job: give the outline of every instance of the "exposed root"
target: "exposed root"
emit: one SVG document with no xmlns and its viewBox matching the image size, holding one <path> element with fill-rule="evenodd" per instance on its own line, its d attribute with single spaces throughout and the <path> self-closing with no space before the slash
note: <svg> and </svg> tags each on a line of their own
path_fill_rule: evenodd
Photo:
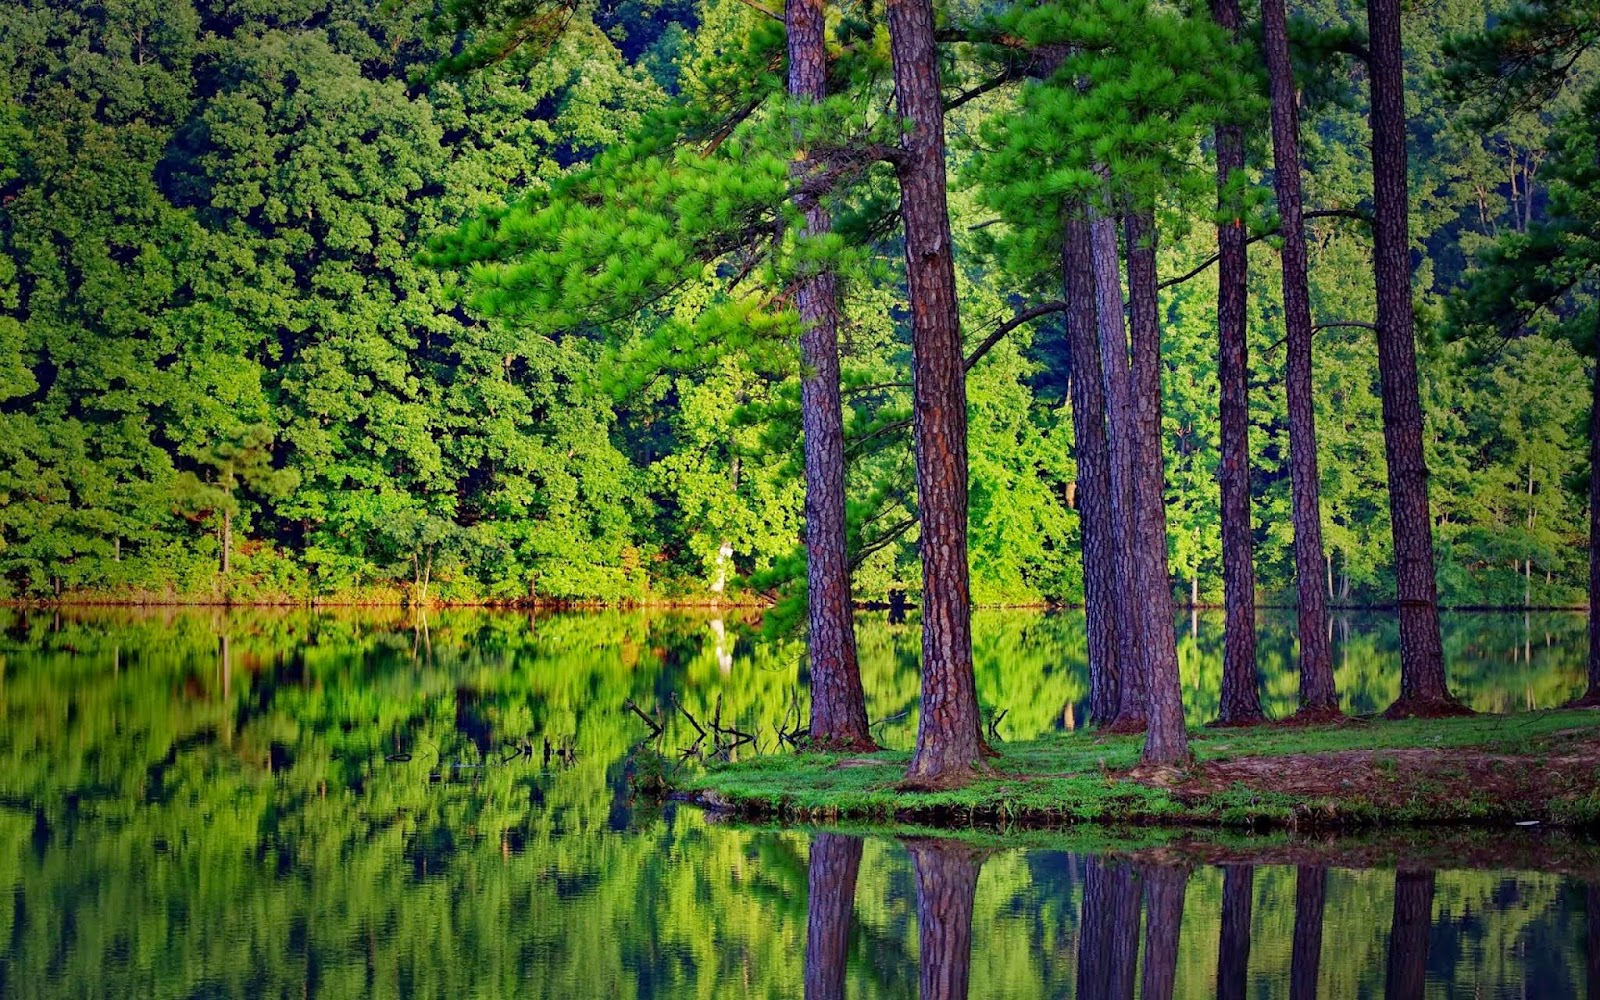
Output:
<svg viewBox="0 0 1600 1000">
<path fill-rule="evenodd" d="M 1567 703 L 1562 707 L 1568 709 L 1595 709 L 1600 708 L 1600 688 L 1595 688 L 1590 690 L 1583 695 Z"/>
<path fill-rule="evenodd" d="M 1210 729 L 1241 729 L 1266 726 L 1272 723 L 1264 714 L 1237 719 L 1224 720 L 1220 718 L 1206 724 L 1203 728 Z"/>
<path fill-rule="evenodd" d="M 1389 720 L 1408 719 L 1437 719 L 1470 716 L 1476 713 L 1452 696 L 1447 695 L 1439 698 L 1401 698 L 1382 713 L 1382 717 Z"/>
<path fill-rule="evenodd" d="M 1327 707 L 1323 708 L 1303 708 L 1288 717 L 1273 724 L 1285 728 L 1296 728 L 1313 726 L 1358 724 L 1363 721 L 1345 715 L 1339 707 Z"/>
<path fill-rule="evenodd" d="M 1140 718 L 1119 717 L 1097 730 L 1100 734 L 1109 735 L 1131 735 L 1142 734 L 1148 729 L 1147 720 Z"/>
</svg>

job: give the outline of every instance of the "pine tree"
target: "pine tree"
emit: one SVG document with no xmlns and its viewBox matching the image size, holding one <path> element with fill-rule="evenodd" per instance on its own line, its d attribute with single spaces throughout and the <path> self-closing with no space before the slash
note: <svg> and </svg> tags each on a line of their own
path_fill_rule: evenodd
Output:
<svg viewBox="0 0 1600 1000">
<path fill-rule="evenodd" d="M 1400 699 L 1386 711 L 1391 716 L 1456 714 L 1466 710 L 1448 691 L 1442 647 L 1416 352 L 1412 294 L 1404 82 L 1399 0 L 1369 0 L 1372 158 L 1374 201 L 1374 264 L 1377 294 L 1377 335 L 1401 635 L 1402 675 Z"/>
<path fill-rule="evenodd" d="M 967 424 L 965 378 L 946 187 L 943 106 L 931 0 L 887 0 L 887 12 L 897 105 L 905 132 L 895 159 L 905 234 L 906 273 L 912 330 L 915 454 L 923 588 L 922 697 L 916 748 L 906 776 L 911 784 L 931 786 L 958 781 L 980 766 L 987 750 L 981 733 L 972 662 L 969 569 L 967 559 Z"/>
<path fill-rule="evenodd" d="M 1286 348 L 1286 384 L 1289 412 L 1291 487 L 1300 664 L 1300 712 L 1306 717 L 1336 714 L 1338 710 L 1327 632 L 1327 602 L 1321 576 L 1327 564 L 1323 547 L 1312 362 L 1313 330 L 1309 295 L 1301 181 L 1298 97 L 1290 56 L 1285 0 L 1262 0 L 1263 42 L 1269 78 L 1276 189 L 1283 247 L 1281 264 Z"/>
</svg>

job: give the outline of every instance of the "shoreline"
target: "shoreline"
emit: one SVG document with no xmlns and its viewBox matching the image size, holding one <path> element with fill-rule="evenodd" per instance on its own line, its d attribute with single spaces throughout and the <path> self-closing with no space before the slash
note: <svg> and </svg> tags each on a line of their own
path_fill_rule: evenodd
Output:
<svg viewBox="0 0 1600 1000">
<path fill-rule="evenodd" d="M 729 817 L 752 821 L 897 823 L 948 829 L 1065 829 L 1085 824 L 1238 830 L 1343 831 L 1398 827 L 1508 828 L 1521 824 L 1572 830 L 1600 830 L 1600 710 L 1561 709 L 1506 716 L 1481 715 L 1457 719 L 1387 721 L 1357 718 L 1330 725 L 1190 730 L 1194 759 L 1183 768 L 1146 769 L 1137 763 L 1142 737 L 1074 733 L 1001 746 L 990 773 L 945 791 L 902 791 L 898 786 L 909 752 L 888 750 L 872 754 L 783 754 L 715 765 L 668 784 L 668 796 Z"/>
</svg>

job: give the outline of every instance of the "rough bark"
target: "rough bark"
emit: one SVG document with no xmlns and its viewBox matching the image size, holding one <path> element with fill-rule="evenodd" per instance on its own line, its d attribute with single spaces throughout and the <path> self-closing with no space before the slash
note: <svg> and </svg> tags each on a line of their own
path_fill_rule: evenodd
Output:
<svg viewBox="0 0 1600 1000">
<path fill-rule="evenodd" d="M 1076 995 L 1081 1000 L 1133 1000 L 1138 963 L 1141 887 L 1133 868 L 1125 863 L 1092 858 L 1086 864 L 1079 918 L 1079 946 Z"/>
<path fill-rule="evenodd" d="M 1228 865 L 1222 870 L 1224 878 L 1216 992 L 1217 1000 L 1243 1000 L 1248 990 L 1248 965 L 1251 940 L 1251 926 L 1254 867 L 1250 865 Z"/>
<path fill-rule="evenodd" d="M 844 1000 L 848 951 L 857 878 L 863 850 L 862 838 L 836 834 L 816 834 L 812 840 L 808 878 L 807 940 L 804 964 L 804 987 L 806 1000 Z"/>
<path fill-rule="evenodd" d="M 1395 876 L 1394 903 L 1386 970 L 1386 1000 L 1421 1000 L 1425 993 L 1428 948 L 1431 929 L 1435 879 L 1434 873 L 1399 871 Z"/>
<path fill-rule="evenodd" d="M 1170 765 L 1186 759 L 1188 750 L 1178 668 L 1167 552 L 1167 529 L 1161 432 L 1162 390 L 1156 266 L 1156 235 L 1152 219 L 1147 213 L 1128 217 L 1128 262 L 1132 344 L 1131 389 L 1135 453 L 1133 459 L 1134 547 L 1142 639 L 1144 644 L 1147 730 L 1142 759 L 1145 764 Z"/>
<path fill-rule="evenodd" d="M 1297 869 L 1295 909 L 1291 964 L 1290 1000 L 1316 1000 L 1318 991 L 1327 877 L 1327 869 L 1319 866 L 1301 866 Z"/>
<path fill-rule="evenodd" d="M 1118 697 L 1116 712 L 1109 729 L 1132 732 L 1144 730 L 1146 690 L 1143 666 L 1144 655 L 1133 549 L 1133 462 L 1131 381 L 1118 237 L 1114 218 L 1091 209 L 1091 243 L 1097 302 L 1097 323 L 1111 465 L 1111 517 L 1113 524 L 1113 552 L 1116 586 Z"/>
<path fill-rule="evenodd" d="M 1225 619 L 1223 670 L 1218 723 L 1225 725 L 1247 725 L 1266 721 L 1259 697 L 1256 664 L 1255 598 L 1250 487 L 1247 316 L 1247 240 L 1236 196 L 1229 192 L 1234 173 L 1243 171 L 1245 158 L 1243 128 L 1236 124 L 1219 124 L 1216 129 L 1217 184 L 1220 216 L 1218 222 L 1218 291 L 1220 450 L 1219 474 Z M 1216 23 L 1240 39 L 1242 20 L 1238 0 L 1211 0 L 1210 7 Z"/>
<path fill-rule="evenodd" d="M 1145 955 L 1143 967 L 1141 997 L 1145 1000 L 1171 1000 L 1174 988 L 1182 919 L 1189 871 L 1172 865 L 1147 869 L 1144 875 L 1147 911 Z"/>
<path fill-rule="evenodd" d="M 983 860 L 981 853 L 959 843 L 919 840 L 906 843 L 915 869 L 920 961 L 920 995 L 923 1000 L 964 1000 L 968 993 L 972 938 L 972 914 L 976 887 Z"/>
<path fill-rule="evenodd" d="M 1331 568 L 1325 557 L 1320 522 L 1320 476 L 1318 467 L 1313 380 L 1313 323 L 1310 310 L 1299 145 L 1298 101 L 1290 56 L 1285 0 L 1262 0 L 1263 40 L 1269 76 L 1276 190 L 1283 247 L 1281 259 L 1286 344 L 1286 383 L 1289 413 L 1292 512 L 1297 589 L 1300 662 L 1300 712 L 1306 715 L 1333 715 L 1339 712 L 1329 645 L 1327 600 L 1320 582 L 1325 567 Z"/>
<path fill-rule="evenodd" d="M 1071 371 L 1069 380 L 1074 434 L 1090 675 L 1090 722 L 1104 727 L 1115 719 L 1118 701 L 1120 668 L 1116 642 L 1117 590 L 1112 513 L 1110 457 L 1106 431 L 1104 390 L 1098 342 L 1096 292 L 1092 260 L 1090 224 L 1078 205 L 1064 218 L 1063 285 L 1068 308 L 1066 322 Z"/>
<path fill-rule="evenodd" d="M 962 349 L 947 202 L 943 111 L 931 0 L 887 0 L 887 17 L 899 118 L 909 123 L 896 163 L 905 236 L 907 282 L 912 325 L 914 436 L 923 590 L 921 713 L 914 755 L 907 771 L 908 784 L 922 786 L 957 783 L 980 767 L 987 748 L 982 740 L 972 663 L 967 538 L 967 422 Z"/>
<path fill-rule="evenodd" d="M 1589 531 L 1589 576 L 1588 631 L 1589 642 L 1587 691 L 1578 703 L 1589 706 L 1600 706 L 1600 356 L 1597 356 L 1593 381 L 1590 429 Z M 1600 335 L 1596 343 L 1600 346 Z"/>
<path fill-rule="evenodd" d="M 1371 120 L 1375 218 L 1374 231 L 1378 358 L 1400 625 L 1402 671 L 1400 699 L 1385 713 L 1394 716 L 1452 714 L 1465 711 L 1447 689 L 1441 638 L 1415 343 L 1409 242 L 1406 131 L 1400 15 L 1400 0 L 1369 0 L 1368 13 L 1370 42 Z"/>
<path fill-rule="evenodd" d="M 809 734 L 813 745 L 832 749 L 871 750 L 877 747 L 870 733 L 855 643 L 846 520 L 844 436 L 839 377 L 838 312 L 835 273 L 825 266 L 803 276 L 796 284 L 795 299 L 801 325 L 800 344 L 802 366 L 801 399 L 804 454 L 811 709 Z M 824 0 L 787 0 L 785 11 L 789 65 L 789 93 L 794 99 L 817 103 L 825 98 L 827 67 Z M 812 198 L 796 201 L 806 220 L 802 238 L 828 234 L 832 221 L 827 206 Z M 807 160 L 796 158 L 794 173 L 804 175 Z"/>
</svg>

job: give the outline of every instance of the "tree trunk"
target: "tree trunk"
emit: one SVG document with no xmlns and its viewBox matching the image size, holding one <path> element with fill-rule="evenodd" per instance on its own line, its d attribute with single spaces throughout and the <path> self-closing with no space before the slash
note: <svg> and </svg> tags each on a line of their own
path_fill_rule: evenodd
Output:
<svg viewBox="0 0 1600 1000">
<path fill-rule="evenodd" d="M 1248 991 L 1248 965 L 1251 940 L 1251 925 L 1254 867 L 1250 865 L 1228 865 L 1223 868 L 1224 878 L 1216 992 L 1217 1000 L 1244 1000 Z"/>
<path fill-rule="evenodd" d="M 1109 938 L 1109 961 L 1105 1000 L 1134 1000 L 1139 952 L 1139 932 L 1141 921 L 1142 894 L 1140 881 L 1131 865 L 1118 861 L 1111 870 L 1113 903 L 1112 922 Z"/>
<path fill-rule="evenodd" d="M 832 749 L 876 750 L 870 731 L 855 643 L 846 520 L 844 440 L 837 332 L 838 314 L 835 273 L 826 266 L 800 277 L 794 293 L 801 326 L 800 345 L 802 367 L 801 398 L 806 489 L 805 501 L 811 704 L 809 735 L 813 746 Z M 787 0 L 785 11 L 789 64 L 789 92 L 794 99 L 818 103 L 825 97 L 827 65 L 823 0 Z M 832 227 L 828 209 L 816 199 L 796 199 L 796 204 L 806 217 L 802 238 L 826 235 Z M 793 170 L 798 175 L 806 173 L 808 161 L 797 156 Z"/>
<path fill-rule="evenodd" d="M 1173 866 L 1160 866 L 1145 870 L 1147 920 L 1141 996 L 1143 1000 L 1171 1000 L 1173 994 L 1188 873 L 1186 869 Z"/>
<path fill-rule="evenodd" d="M 1598 350 L 1593 380 L 1590 431 L 1590 450 L 1589 515 L 1590 519 L 1588 628 L 1589 642 L 1588 669 L 1588 688 L 1583 701 L 1600 706 L 1600 352 Z M 1600 335 L 1596 343 L 1600 346 Z"/>
<path fill-rule="evenodd" d="M 826 833 L 815 835 L 812 840 L 808 877 L 807 941 L 804 963 L 804 991 L 806 1000 L 844 1000 L 848 952 L 857 878 L 864 842 L 858 837 Z"/>
<path fill-rule="evenodd" d="M 1144 657 L 1133 541 L 1133 446 L 1131 380 L 1117 231 L 1114 219 L 1091 208 L 1091 245 L 1098 305 L 1097 316 L 1111 473 L 1111 517 L 1113 524 L 1113 553 L 1116 578 L 1117 658 L 1119 673 L 1118 705 L 1110 729 L 1126 732 L 1143 731 L 1145 724 L 1146 685 L 1144 679 Z"/>
<path fill-rule="evenodd" d="M 1135 550 L 1141 630 L 1146 655 L 1145 666 L 1147 733 L 1142 758 L 1146 764 L 1173 764 L 1187 758 L 1188 748 L 1177 659 L 1167 552 L 1167 530 L 1161 433 L 1162 387 L 1156 268 L 1156 235 L 1152 217 L 1147 213 L 1128 217 L 1128 266 L 1133 354 L 1131 384 L 1135 439 L 1133 487 Z"/>
<path fill-rule="evenodd" d="M 1374 256 L 1377 297 L 1378 357 L 1400 624 L 1402 670 L 1400 699 L 1385 712 L 1391 717 L 1464 713 L 1466 709 L 1447 691 L 1438 607 L 1414 331 L 1408 215 L 1406 131 L 1400 15 L 1400 0 L 1370 0 L 1368 7 L 1370 46 L 1372 151 L 1375 207 Z"/>
<path fill-rule="evenodd" d="M 1422 1000 L 1425 994 L 1428 946 L 1431 928 L 1435 873 L 1399 871 L 1395 876 L 1394 903 L 1386 970 L 1386 1000 Z"/>
<path fill-rule="evenodd" d="M 1116 642 L 1117 590 L 1112 513 L 1110 456 L 1106 433 L 1104 388 L 1098 344 L 1096 294 L 1092 260 L 1090 224 L 1078 205 L 1064 218 L 1063 286 L 1069 307 L 1066 318 L 1070 364 L 1070 390 L 1077 474 L 1090 674 L 1090 720 L 1099 727 L 1111 723 L 1116 716 L 1120 670 Z"/>
<path fill-rule="evenodd" d="M 968 993 L 972 937 L 972 915 L 976 886 L 984 858 L 974 850 L 958 843 L 918 839 L 907 844 L 915 869 L 920 961 L 920 995 L 923 1000 L 964 1000 Z"/>
<path fill-rule="evenodd" d="M 229 575 L 231 570 L 232 531 L 231 514 L 230 510 L 224 509 L 221 530 L 221 546 L 220 569 L 222 575 Z"/>
<path fill-rule="evenodd" d="M 1315 866 L 1300 866 L 1297 870 L 1291 969 L 1290 1000 L 1317 1000 L 1327 877 L 1327 868 Z"/>
<path fill-rule="evenodd" d="M 1589 884 L 1585 890 L 1586 914 L 1586 995 L 1589 1000 L 1600 1000 L 1600 886 Z"/>
<path fill-rule="evenodd" d="M 1300 712 L 1306 715 L 1335 715 L 1339 710 L 1327 635 L 1328 615 L 1321 579 L 1325 567 L 1332 569 L 1324 554 L 1320 516 L 1320 492 L 1313 381 L 1313 326 L 1309 301 L 1299 142 L 1298 100 L 1290 56 L 1285 0 L 1262 0 L 1263 38 L 1270 85 L 1276 192 L 1280 215 L 1282 282 L 1286 336 L 1286 378 L 1289 413 L 1291 481 L 1300 650 Z"/>
<path fill-rule="evenodd" d="M 921 712 L 914 755 L 906 779 L 914 786 L 958 782 L 980 767 L 987 749 L 981 736 L 971 650 L 969 582 L 967 555 L 967 422 L 962 349 L 947 202 L 942 102 L 931 0 L 887 0 L 887 13 L 898 113 L 908 125 L 896 165 L 901 192 L 913 350 L 914 437 L 923 588 Z"/>
<path fill-rule="evenodd" d="M 1250 487 L 1247 316 L 1247 288 L 1248 268 L 1246 238 L 1237 195 L 1229 190 L 1235 173 L 1242 173 L 1245 159 L 1243 129 L 1237 124 L 1223 124 L 1216 128 L 1216 146 L 1219 211 L 1218 327 L 1219 331 L 1221 536 L 1225 608 L 1224 649 L 1219 724 L 1246 725 L 1266 721 L 1257 691 L 1254 564 Z M 1210 0 L 1214 20 L 1240 40 L 1242 20 L 1238 0 Z"/>
</svg>

